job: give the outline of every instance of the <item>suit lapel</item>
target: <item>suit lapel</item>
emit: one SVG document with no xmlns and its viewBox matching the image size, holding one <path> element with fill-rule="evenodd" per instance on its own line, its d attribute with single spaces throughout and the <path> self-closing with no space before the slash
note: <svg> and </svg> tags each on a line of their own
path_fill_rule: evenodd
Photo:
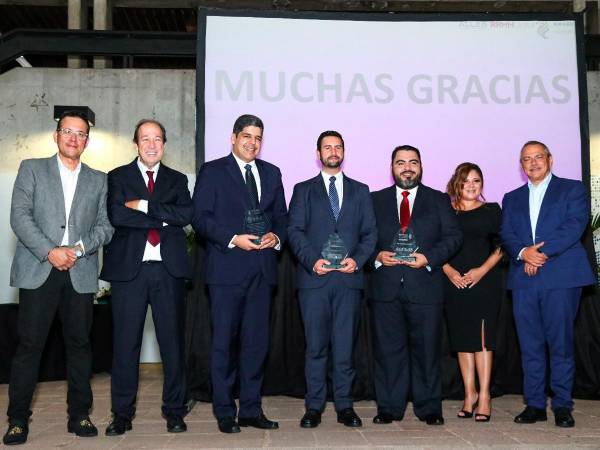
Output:
<svg viewBox="0 0 600 450">
<path fill-rule="evenodd" d="M 328 193 L 321 173 L 319 173 L 313 180 L 313 188 L 316 194 L 314 198 L 318 201 L 321 208 L 327 211 L 327 216 L 331 223 L 335 224 L 336 222 L 335 218 L 332 211 Z"/>
<path fill-rule="evenodd" d="M 235 159 L 231 153 L 227 159 L 226 163 L 226 167 L 228 172 L 234 184 L 240 192 L 241 198 L 243 198 L 243 202 L 248 208 L 249 202 L 249 197 L 245 182 L 241 173 L 238 165 Z"/>
<path fill-rule="evenodd" d="M 268 173 L 265 168 L 261 160 L 255 160 L 256 165 L 260 180 L 261 189 L 261 193 L 259 203 L 259 207 L 264 210 L 265 203 L 267 202 L 267 197 L 266 193 L 272 192 L 271 180 Z M 247 189 L 245 185 L 244 183 L 244 189 Z"/>
<path fill-rule="evenodd" d="M 557 197 L 558 191 L 558 184 L 555 176 L 553 175 L 550 181 L 544 196 L 540 209 L 536 225 L 536 234 L 540 235 L 539 234 L 539 228 L 544 222 L 545 217 L 548 213 L 552 206 L 555 202 Z"/>
<path fill-rule="evenodd" d="M 57 193 L 58 213 L 67 221 L 64 200 L 64 194 L 59 170 L 58 166 L 57 155 L 54 156 L 47 159 L 48 167 L 49 179 L 52 184 L 54 189 Z"/>
<path fill-rule="evenodd" d="M 343 179 L 343 199 L 338 218 L 338 222 L 341 221 L 344 216 L 348 214 L 347 212 L 354 201 L 355 192 L 354 191 L 354 187 L 352 183 L 348 179 L 344 174 Z"/>
</svg>

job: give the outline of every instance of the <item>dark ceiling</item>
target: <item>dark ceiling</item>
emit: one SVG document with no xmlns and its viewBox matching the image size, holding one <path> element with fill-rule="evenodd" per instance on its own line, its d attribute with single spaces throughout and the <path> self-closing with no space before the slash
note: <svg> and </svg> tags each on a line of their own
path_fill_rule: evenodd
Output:
<svg viewBox="0 0 600 450">
<path fill-rule="evenodd" d="M 420 12 L 438 13 L 443 12 L 482 12 L 489 13 L 556 12 L 567 13 L 573 11 L 573 1 L 460 1 L 456 0 L 434 1 L 384 1 L 380 0 L 364 1 L 340 0 L 319 1 L 311 0 L 273 0 L 269 1 L 247 0 L 145 0 L 112 0 L 112 30 L 120 31 L 186 32 L 196 33 L 197 11 L 198 6 L 237 9 L 293 11 L 314 11 L 376 13 L 388 12 L 393 13 Z M 67 0 L 0 0 L 0 33 L 4 34 L 17 29 L 67 29 Z M 112 57 L 112 67 L 165 68 L 195 68 L 195 60 L 191 58 Z M 34 66 L 55 67 L 66 67 L 66 56 L 26 55 L 26 59 Z M 87 7 L 87 29 L 93 29 L 93 9 Z M 596 8 L 598 2 L 587 2 L 588 8 Z"/>
</svg>

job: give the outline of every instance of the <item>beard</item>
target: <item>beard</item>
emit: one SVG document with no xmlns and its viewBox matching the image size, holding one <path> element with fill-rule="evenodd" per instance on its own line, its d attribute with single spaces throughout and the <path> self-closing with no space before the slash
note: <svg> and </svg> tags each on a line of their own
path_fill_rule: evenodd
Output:
<svg viewBox="0 0 600 450">
<path fill-rule="evenodd" d="M 343 159 L 344 158 L 335 159 L 331 159 L 331 157 L 324 161 L 321 157 L 320 159 L 323 166 L 329 168 L 338 168 L 342 165 Z"/>
<path fill-rule="evenodd" d="M 417 186 L 421 182 L 422 176 L 422 172 L 418 174 L 413 171 L 404 171 L 398 176 L 394 175 L 395 184 L 400 188 L 406 190 L 411 189 Z M 408 178 L 404 179 L 401 178 L 402 175 L 407 175 L 410 174 L 413 176 L 409 179 Z"/>
</svg>

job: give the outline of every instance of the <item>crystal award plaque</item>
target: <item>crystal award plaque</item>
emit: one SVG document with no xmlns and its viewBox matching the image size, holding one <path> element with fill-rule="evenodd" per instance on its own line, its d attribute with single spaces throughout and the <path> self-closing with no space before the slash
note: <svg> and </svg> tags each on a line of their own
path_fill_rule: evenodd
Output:
<svg viewBox="0 0 600 450">
<path fill-rule="evenodd" d="M 340 263 L 348 256 L 348 252 L 339 234 L 335 232 L 330 234 L 328 240 L 324 245 L 321 254 L 322 257 L 331 263 L 323 266 L 324 268 L 331 269 L 339 269 L 344 266 Z"/>
<path fill-rule="evenodd" d="M 245 211 L 244 222 L 244 233 L 258 236 L 258 238 L 252 241 L 259 246 L 261 242 L 261 237 L 265 234 L 270 231 L 270 223 L 268 219 L 262 210 L 258 209 L 249 209 Z"/>
<path fill-rule="evenodd" d="M 405 230 L 400 229 L 394 238 L 391 244 L 391 250 L 395 253 L 393 258 L 400 261 L 411 262 L 417 261 L 415 257 L 410 255 L 418 250 L 418 245 L 414 234 L 410 227 Z"/>
</svg>

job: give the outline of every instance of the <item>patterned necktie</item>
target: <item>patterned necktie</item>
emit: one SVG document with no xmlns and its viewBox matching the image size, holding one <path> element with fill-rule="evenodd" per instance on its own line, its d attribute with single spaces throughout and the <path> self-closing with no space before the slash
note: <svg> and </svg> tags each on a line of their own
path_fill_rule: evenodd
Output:
<svg viewBox="0 0 600 450">
<path fill-rule="evenodd" d="M 328 195 L 331 207 L 335 220 L 337 221 L 340 212 L 339 199 L 338 193 L 335 184 L 336 177 L 331 175 L 330 179 L 329 190 Z"/>
<path fill-rule="evenodd" d="M 401 202 L 400 209 L 400 224 L 402 232 L 405 233 L 409 225 L 411 216 L 410 215 L 410 209 L 408 197 L 410 193 L 407 191 L 403 191 L 402 194 L 403 198 Z"/>
<path fill-rule="evenodd" d="M 158 229 L 148 229 L 147 240 L 153 247 L 157 246 L 160 242 L 160 235 Z M 147 186 L 149 193 L 153 194 L 155 183 L 153 178 L 154 172 L 152 171 L 146 171 L 148 178 L 148 182 Z"/>
<path fill-rule="evenodd" d="M 259 200 L 257 186 L 256 181 L 252 172 L 252 167 L 250 164 L 246 164 L 245 167 L 246 172 L 245 173 L 245 180 L 246 184 L 250 197 L 252 208 L 257 209 L 259 204 Z"/>
</svg>

